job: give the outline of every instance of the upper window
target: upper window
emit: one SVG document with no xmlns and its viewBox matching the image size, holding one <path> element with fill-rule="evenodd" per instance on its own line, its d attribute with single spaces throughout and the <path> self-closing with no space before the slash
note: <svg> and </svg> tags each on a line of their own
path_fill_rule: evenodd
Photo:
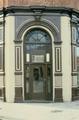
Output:
<svg viewBox="0 0 79 120">
<path fill-rule="evenodd" d="M 0 46 L 0 72 L 4 71 L 3 70 L 3 46 Z"/>
<path fill-rule="evenodd" d="M 79 43 L 79 26 L 78 24 L 76 31 L 76 41 L 78 45 Z"/>
<path fill-rule="evenodd" d="M 28 31 L 27 37 L 25 36 L 26 41 L 24 42 L 29 43 L 50 43 L 50 39 L 51 39 L 49 35 L 48 33 L 47 35 L 47 32 L 43 30 L 38 29 L 35 29 L 31 30 L 29 33 Z"/>
<path fill-rule="evenodd" d="M 73 26 L 72 29 L 72 42 L 75 42 L 79 44 L 79 26 Z"/>
<path fill-rule="evenodd" d="M 77 33 L 76 28 L 77 27 L 72 27 L 72 41 L 75 42 L 76 42 Z"/>
<path fill-rule="evenodd" d="M 3 40 L 3 30 L 4 29 L 0 28 L 0 42 L 4 41 Z"/>
</svg>

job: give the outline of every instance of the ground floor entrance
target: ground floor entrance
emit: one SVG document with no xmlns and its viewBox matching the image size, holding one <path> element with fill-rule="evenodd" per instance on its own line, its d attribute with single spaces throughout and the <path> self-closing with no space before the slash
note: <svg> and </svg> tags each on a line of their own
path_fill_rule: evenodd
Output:
<svg viewBox="0 0 79 120">
<path fill-rule="evenodd" d="M 51 72 L 52 74 L 51 64 L 32 64 L 28 65 L 25 65 L 25 85 L 24 83 L 25 87 L 25 99 L 28 100 L 51 100 L 52 98 L 52 88 L 51 90 L 52 86 L 52 76 Z"/>
<path fill-rule="evenodd" d="M 45 30 L 39 28 L 35 28 L 31 30 L 25 35 L 24 40 L 24 86 L 25 100 L 51 100 L 52 98 L 52 65 L 51 58 L 52 60 L 51 47 L 51 39 L 49 35 Z"/>
</svg>

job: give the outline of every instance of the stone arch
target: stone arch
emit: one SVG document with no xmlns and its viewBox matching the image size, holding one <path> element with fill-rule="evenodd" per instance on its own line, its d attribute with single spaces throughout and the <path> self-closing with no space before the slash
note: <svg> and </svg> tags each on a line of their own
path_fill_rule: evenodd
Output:
<svg viewBox="0 0 79 120">
<path fill-rule="evenodd" d="M 36 26 L 37 27 L 41 27 L 42 29 L 46 29 L 45 28 L 49 30 L 52 34 L 54 38 L 54 42 L 55 41 L 59 40 L 59 31 L 57 27 L 58 26 L 56 26 L 52 23 L 45 20 L 41 21 L 31 21 L 20 26 L 20 27 L 17 34 L 17 38 L 15 38 L 19 41 L 23 41 L 23 38 L 22 37 L 26 30 L 27 33 L 27 29 L 28 30 Z"/>
</svg>

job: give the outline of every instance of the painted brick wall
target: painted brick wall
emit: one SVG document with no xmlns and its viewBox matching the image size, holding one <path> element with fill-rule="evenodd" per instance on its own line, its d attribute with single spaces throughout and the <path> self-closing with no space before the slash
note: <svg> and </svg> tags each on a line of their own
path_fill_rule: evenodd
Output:
<svg viewBox="0 0 79 120">
<path fill-rule="evenodd" d="M 78 9 L 79 9 L 79 0 L 0 0 L 0 7 L 3 7 L 3 1 L 4 1 L 5 6 L 9 6 L 14 5 L 12 6 L 19 5 L 21 6 L 22 5 L 40 5 L 53 6 L 63 6 L 72 7 Z"/>
</svg>

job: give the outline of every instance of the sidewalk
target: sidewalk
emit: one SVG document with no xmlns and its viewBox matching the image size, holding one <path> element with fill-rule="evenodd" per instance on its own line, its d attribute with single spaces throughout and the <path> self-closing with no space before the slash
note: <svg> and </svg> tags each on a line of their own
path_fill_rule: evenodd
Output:
<svg viewBox="0 0 79 120">
<path fill-rule="evenodd" d="M 75 101 L 77 102 L 65 103 L 0 103 L 0 120 L 79 120 L 79 101 Z"/>
</svg>

